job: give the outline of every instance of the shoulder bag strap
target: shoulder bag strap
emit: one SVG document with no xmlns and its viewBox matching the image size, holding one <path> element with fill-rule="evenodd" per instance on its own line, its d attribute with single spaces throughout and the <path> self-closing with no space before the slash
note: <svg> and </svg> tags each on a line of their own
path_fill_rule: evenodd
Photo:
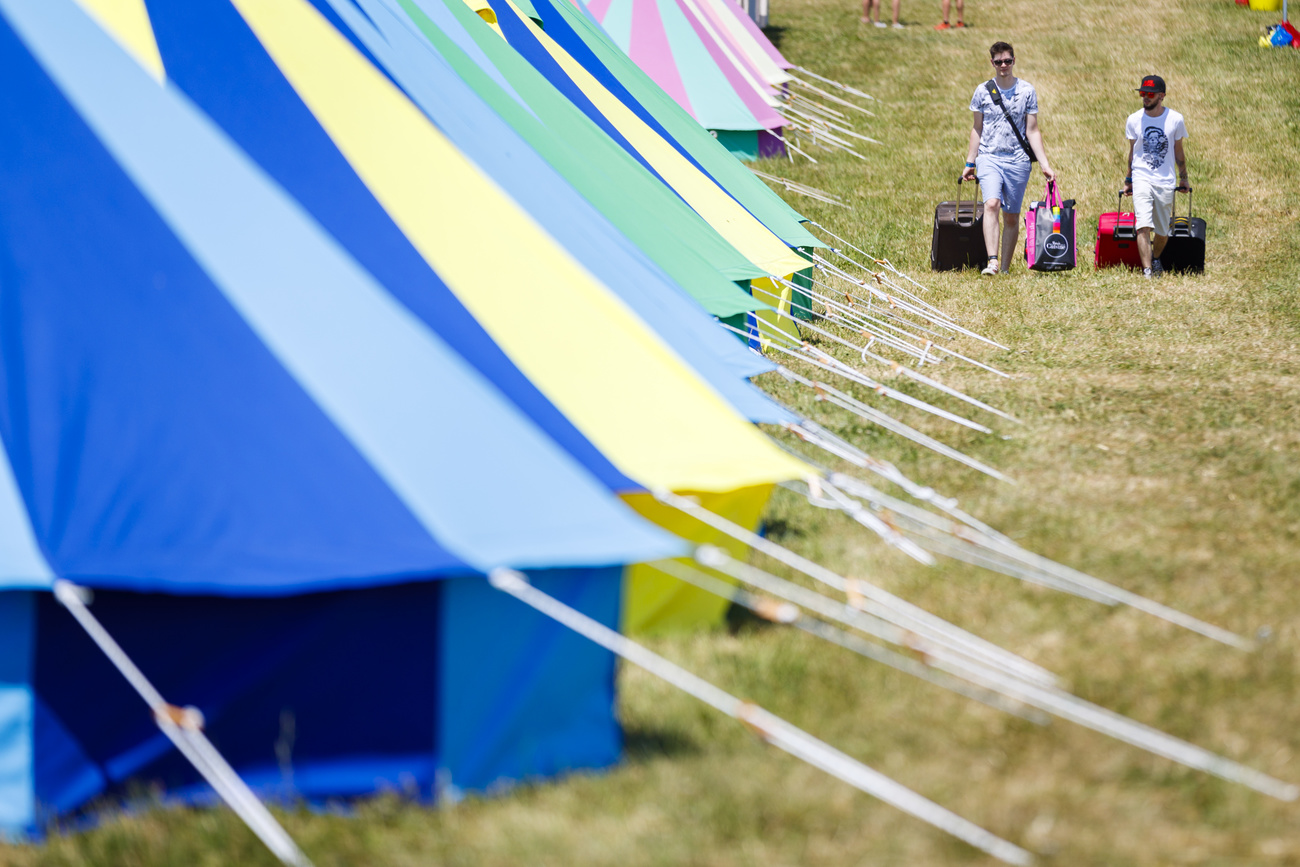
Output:
<svg viewBox="0 0 1300 867">
<path fill-rule="evenodd" d="M 1032 163 L 1038 161 L 1031 148 L 1013 120 L 997 87 L 994 80 L 990 79 L 985 86 L 989 93 L 993 102 L 1001 109 L 1004 116 L 1011 128 L 1018 142 Z"/>
</svg>

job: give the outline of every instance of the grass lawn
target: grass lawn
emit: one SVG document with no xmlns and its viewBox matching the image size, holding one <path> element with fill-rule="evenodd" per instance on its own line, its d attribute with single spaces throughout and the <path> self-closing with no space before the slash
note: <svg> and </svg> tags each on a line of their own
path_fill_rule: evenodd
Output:
<svg viewBox="0 0 1300 867">
<path fill-rule="evenodd" d="M 928 569 L 891 552 L 855 524 L 778 491 L 768 519 L 782 542 L 847 575 L 861 575 L 1060 674 L 1076 694 L 1292 782 L 1300 782 L 1300 115 L 1300 52 L 1257 48 L 1260 27 L 1279 18 L 1220 0 L 1149 3 L 1112 0 L 969 0 L 966 31 L 934 32 L 939 4 L 904 2 L 902 31 L 863 27 L 853 0 L 775 0 L 772 27 L 790 60 L 874 94 L 880 101 L 859 128 L 886 144 L 865 147 L 866 160 L 815 152 L 820 163 L 767 161 L 763 169 L 833 192 L 854 206 L 850 212 L 805 199 L 791 200 L 806 215 L 922 279 L 936 304 L 1012 350 L 964 349 L 1014 375 L 1005 380 L 972 368 L 940 367 L 936 376 L 1023 419 L 983 436 L 896 406 L 876 405 L 1015 477 L 1016 485 L 994 481 L 825 409 L 773 376 L 763 385 L 828 427 L 939 490 L 1028 548 L 1243 634 L 1272 636 L 1253 654 L 1235 651 L 1129 610 L 1102 606 L 950 562 Z M 958 813 L 1060 865 L 1300 865 L 1300 806 L 1275 801 L 1065 723 L 1037 727 L 787 630 L 738 620 L 730 630 L 651 640 L 652 648 L 794 722 Z M 317 865 L 937 865 L 994 863 L 941 833 L 757 742 L 745 729 L 634 669 L 620 676 L 629 760 L 616 769 L 432 811 L 386 797 L 363 804 L 353 818 L 295 812 L 284 823 Z M 927 273 L 933 205 L 952 196 L 968 138 L 970 92 L 990 75 L 987 46 L 1000 38 L 1016 45 L 1018 74 L 1037 86 L 1048 155 L 1080 212 L 1081 268 L 1063 275 L 1030 275 L 1019 260 L 1006 278 Z M 1206 275 L 1146 282 L 1123 271 L 1094 272 L 1090 266 L 1092 229 L 1124 175 L 1123 118 L 1141 105 L 1132 88 L 1152 71 L 1168 81 L 1168 104 L 1188 118 L 1188 166 L 1210 237 Z M 44 848 L 0 847 L 0 865 L 209 865 L 274 863 L 251 835 L 223 811 L 157 811 L 111 821 L 91 833 L 54 838 Z M 1036 171 L 1028 192 L 1037 199 L 1043 184 Z"/>
</svg>

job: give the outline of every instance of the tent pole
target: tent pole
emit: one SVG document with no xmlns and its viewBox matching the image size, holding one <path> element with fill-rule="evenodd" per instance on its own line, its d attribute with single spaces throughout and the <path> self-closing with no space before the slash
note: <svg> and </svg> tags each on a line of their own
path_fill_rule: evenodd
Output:
<svg viewBox="0 0 1300 867">
<path fill-rule="evenodd" d="M 978 637 L 866 581 L 847 579 L 704 508 L 695 501 L 664 489 L 655 489 L 650 492 L 659 502 L 678 510 L 821 583 L 848 595 L 852 606 L 968 657 L 984 665 L 1000 669 L 1018 678 L 1048 686 L 1056 686 L 1057 678 L 1049 671 L 992 643 Z"/>
<path fill-rule="evenodd" d="M 159 693 L 88 608 L 89 591 L 66 580 L 55 580 L 53 591 L 56 600 L 69 611 L 101 650 L 152 710 L 156 724 L 228 805 L 281 862 L 292 867 L 312 867 L 311 863 L 257 797 L 217 751 L 202 732 L 202 715 L 195 707 L 179 708 L 166 702 Z"/>
<path fill-rule="evenodd" d="M 782 719 L 749 702 L 737 698 L 533 587 L 521 573 L 506 569 L 496 569 L 487 578 L 493 587 L 514 597 L 601 646 L 744 724 L 764 741 L 928 823 L 1009 864 L 1031 865 L 1033 855 L 879 773 Z"/>
</svg>

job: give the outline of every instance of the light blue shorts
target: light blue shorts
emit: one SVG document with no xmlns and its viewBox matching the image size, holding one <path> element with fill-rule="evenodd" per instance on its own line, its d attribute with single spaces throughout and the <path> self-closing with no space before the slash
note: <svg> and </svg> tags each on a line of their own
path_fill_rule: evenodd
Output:
<svg viewBox="0 0 1300 867">
<path fill-rule="evenodd" d="M 985 201 L 996 198 L 1001 201 L 1002 210 L 1009 213 L 1019 213 L 1032 167 L 1032 163 L 1022 160 L 1012 160 L 990 155 L 979 155 L 976 160 L 977 177 Z"/>
</svg>

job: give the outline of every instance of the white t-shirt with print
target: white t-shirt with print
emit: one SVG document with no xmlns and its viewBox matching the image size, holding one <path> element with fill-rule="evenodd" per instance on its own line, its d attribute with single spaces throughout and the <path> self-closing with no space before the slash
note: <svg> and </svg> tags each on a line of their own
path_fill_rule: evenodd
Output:
<svg viewBox="0 0 1300 867">
<path fill-rule="evenodd" d="M 1135 142 L 1132 161 L 1131 172 L 1134 184 L 1142 182 L 1161 187 L 1172 187 L 1176 185 L 1174 142 L 1188 138 L 1183 116 L 1178 112 L 1166 107 L 1159 117 L 1149 117 L 1144 110 L 1139 110 L 1130 115 L 1126 123 L 1126 138 Z"/>
<path fill-rule="evenodd" d="M 986 87 L 986 82 L 976 88 L 970 103 L 971 110 L 981 112 L 983 117 L 983 131 L 978 151 L 979 155 L 992 155 L 1003 160 L 1030 162 L 1029 157 L 1019 143 L 1001 108 L 996 105 Z M 1032 84 L 1017 77 L 1010 88 L 1004 90 L 999 87 L 999 92 L 1014 123 L 1027 141 L 1027 115 L 1038 114 L 1039 108 L 1036 92 Z"/>
</svg>

